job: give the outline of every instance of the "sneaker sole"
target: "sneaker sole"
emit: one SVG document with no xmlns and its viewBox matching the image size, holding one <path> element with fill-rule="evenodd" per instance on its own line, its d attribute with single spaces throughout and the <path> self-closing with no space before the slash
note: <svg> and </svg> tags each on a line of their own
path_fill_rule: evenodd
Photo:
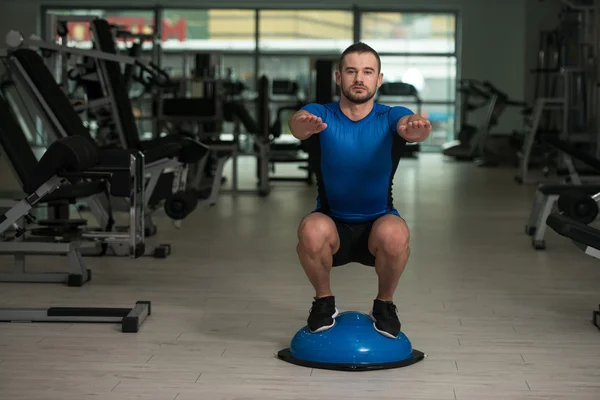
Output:
<svg viewBox="0 0 600 400">
<path fill-rule="evenodd" d="M 397 339 L 398 337 L 399 336 L 394 336 L 391 334 L 385 331 L 383 331 L 377 328 L 376 324 L 376 320 L 372 314 L 372 311 L 369 315 L 371 319 L 373 322 L 373 326 L 376 331 L 382 335 L 391 339 Z"/>
<path fill-rule="evenodd" d="M 336 322 L 335 318 L 339 315 L 339 312 L 336 307 L 336 310 L 334 314 L 332 316 L 333 319 L 333 323 L 332 324 L 328 326 L 324 326 L 314 331 L 313 331 L 309 329 L 311 333 L 319 333 L 330 329 L 335 326 Z"/>
</svg>

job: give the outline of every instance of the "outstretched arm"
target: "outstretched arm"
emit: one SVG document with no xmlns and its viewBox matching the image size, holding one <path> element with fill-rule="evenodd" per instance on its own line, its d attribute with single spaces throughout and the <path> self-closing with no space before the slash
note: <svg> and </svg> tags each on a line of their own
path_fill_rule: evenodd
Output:
<svg viewBox="0 0 600 400">
<path fill-rule="evenodd" d="M 312 103 L 305 106 L 291 117 L 288 124 L 293 136 L 300 140 L 305 140 L 314 134 L 322 131 L 327 128 L 327 124 L 325 122 L 325 115 L 326 111 L 322 105 Z"/>
<path fill-rule="evenodd" d="M 429 120 L 423 118 L 404 107 L 391 107 L 390 116 L 392 129 L 408 142 L 422 142 L 426 140 L 431 132 L 431 124 Z"/>
</svg>

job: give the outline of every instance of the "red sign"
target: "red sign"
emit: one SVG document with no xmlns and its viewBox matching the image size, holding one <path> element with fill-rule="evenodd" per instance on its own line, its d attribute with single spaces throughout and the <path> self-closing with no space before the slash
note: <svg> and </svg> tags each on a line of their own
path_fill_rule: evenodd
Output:
<svg viewBox="0 0 600 400">
<path fill-rule="evenodd" d="M 154 23 L 152 18 L 149 22 L 146 18 L 140 17 L 119 16 L 117 17 L 105 17 L 109 24 L 119 26 L 119 29 L 130 32 L 133 34 L 152 34 Z M 173 21 L 166 19 L 162 19 L 162 41 L 166 41 L 174 38 L 182 42 L 186 40 L 187 28 L 187 22 L 185 18 L 182 18 L 177 21 Z M 92 35 L 90 29 L 90 24 L 87 22 L 68 22 L 69 39 L 77 42 L 84 41 L 88 41 L 92 40 Z M 119 41 L 129 41 L 126 39 L 120 38 Z"/>
</svg>

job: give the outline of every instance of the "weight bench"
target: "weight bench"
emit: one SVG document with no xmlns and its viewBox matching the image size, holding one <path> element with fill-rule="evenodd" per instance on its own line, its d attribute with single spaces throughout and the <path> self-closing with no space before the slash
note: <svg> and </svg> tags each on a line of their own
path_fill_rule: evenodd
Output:
<svg viewBox="0 0 600 400">
<path fill-rule="evenodd" d="M 533 204 L 525 230 L 526 234 L 532 237 L 532 246 L 537 250 L 542 250 L 546 248 L 545 241 L 546 221 L 549 216 L 555 209 L 557 203 L 560 196 L 574 189 L 592 196 L 600 192 L 600 184 L 582 184 L 574 167 L 572 160 L 574 158 L 596 170 L 600 171 L 600 160 L 580 151 L 570 144 L 555 137 L 549 137 L 544 139 L 548 143 L 555 147 L 560 151 L 564 153 L 564 157 L 571 179 L 571 183 L 554 183 L 540 184 L 537 188 Z"/>
<path fill-rule="evenodd" d="M 590 197 L 600 192 L 600 184 L 594 185 L 553 184 L 542 184 L 538 186 L 528 222 L 525 228 L 526 234 L 532 237 L 532 246 L 537 250 L 545 250 L 545 244 L 546 220 L 555 209 L 557 203 L 560 196 L 574 189 L 590 195 Z"/>
<path fill-rule="evenodd" d="M 548 226 L 561 236 L 568 238 L 587 255 L 600 259 L 600 230 L 574 220 L 564 215 L 557 213 L 550 214 L 546 222 Z M 600 330 L 600 304 L 598 311 L 593 311 L 592 322 Z"/>
</svg>

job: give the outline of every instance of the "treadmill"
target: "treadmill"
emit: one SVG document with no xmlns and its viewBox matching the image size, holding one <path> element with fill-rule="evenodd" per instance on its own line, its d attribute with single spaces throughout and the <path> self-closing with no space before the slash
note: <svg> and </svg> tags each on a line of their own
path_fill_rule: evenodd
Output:
<svg viewBox="0 0 600 400">
<path fill-rule="evenodd" d="M 452 157 L 460 161 L 471 161 L 475 158 L 472 154 L 472 140 L 476 135 L 478 131 L 478 127 L 469 123 L 468 114 L 489 105 L 492 95 L 483 82 L 471 79 L 462 79 L 458 85 L 458 91 L 461 95 L 461 104 L 460 113 L 461 127 L 456 136 L 456 140 L 445 143 L 442 147 L 442 154 Z"/>
</svg>

